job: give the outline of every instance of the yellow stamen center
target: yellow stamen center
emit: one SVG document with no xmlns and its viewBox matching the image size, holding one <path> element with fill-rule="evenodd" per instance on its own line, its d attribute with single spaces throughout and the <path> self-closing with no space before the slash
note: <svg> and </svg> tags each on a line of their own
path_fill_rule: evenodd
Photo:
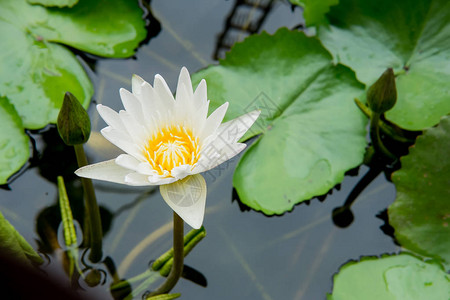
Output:
<svg viewBox="0 0 450 300">
<path fill-rule="evenodd" d="M 152 165 L 153 169 L 157 171 L 159 175 L 166 175 L 171 176 L 171 172 L 174 167 L 187 164 L 192 166 L 199 160 L 199 144 L 198 137 L 194 137 L 191 130 L 179 125 L 175 126 L 173 126 L 162 128 L 153 134 L 145 147 L 144 155 L 149 163 Z"/>
</svg>

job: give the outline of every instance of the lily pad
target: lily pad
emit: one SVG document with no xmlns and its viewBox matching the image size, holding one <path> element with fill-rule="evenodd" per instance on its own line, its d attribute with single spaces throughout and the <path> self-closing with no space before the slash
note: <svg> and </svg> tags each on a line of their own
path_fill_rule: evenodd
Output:
<svg viewBox="0 0 450 300">
<path fill-rule="evenodd" d="M 82 103 L 87 108 L 93 93 L 93 87 L 85 72 L 75 57 L 70 51 L 59 45 L 37 40 L 14 26 L 0 19 L 0 34 L 4 48 L 0 55 L 0 65 L 10 72 L 0 72 L 0 90 L 3 95 L 7 95 L 21 117 L 26 128 L 37 129 L 55 122 L 66 91 L 71 91 Z"/>
<path fill-rule="evenodd" d="M 43 260 L 28 243 L 4 217 L 0 211 L 0 249 L 5 252 L 12 257 L 14 257 L 23 262 L 28 263 L 32 262 L 38 264 L 43 263 Z"/>
<path fill-rule="evenodd" d="M 26 0 L 31 4 L 39 4 L 44 6 L 53 7 L 72 7 L 76 4 L 77 4 L 79 0 Z"/>
<path fill-rule="evenodd" d="M 339 0 L 323 0 L 319 1 L 315 0 L 290 0 L 291 3 L 299 6 L 303 7 L 303 16 L 305 20 L 306 25 L 309 26 L 316 25 L 323 22 L 326 22 L 325 14 L 327 13 L 332 5 L 337 5 L 339 2 Z"/>
<path fill-rule="evenodd" d="M 332 64 L 330 54 L 325 50 L 317 39 L 306 37 L 302 32 L 280 29 L 273 36 L 265 33 L 247 38 L 244 42 L 236 44 L 220 64 L 203 70 L 194 75 L 194 86 L 202 78 L 206 79 L 208 86 L 208 97 L 211 101 L 211 110 L 227 101 L 231 102 L 225 118 L 229 120 L 235 118 L 244 113 L 258 108 L 262 111 L 259 119 L 244 139 L 261 134 L 241 158 L 234 175 L 233 183 L 242 202 L 256 210 L 269 214 L 281 214 L 292 209 L 294 205 L 300 202 L 325 193 L 336 184 L 342 181 L 345 172 L 361 163 L 366 145 L 365 134 L 366 119 L 353 103 L 353 98 L 363 92 L 363 86 L 357 82 L 352 71 L 344 66 L 336 66 Z"/>
<path fill-rule="evenodd" d="M 33 34 L 40 36 L 49 41 L 60 43 L 97 55 L 106 57 L 123 58 L 133 55 L 140 42 L 144 40 L 146 36 L 145 22 L 142 17 L 144 13 L 139 6 L 138 1 L 122 0 L 80 0 L 79 3 L 72 8 L 46 8 L 47 16 L 44 27 L 41 23 L 42 19 L 37 22 L 33 22 L 29 27 Z"/>
<path fill-rule="evenodd" d="M 119 0 L 111 1 L 94 0 L 96 1 L 82 0 L 73 8 L 47 8 L 40 5 L 31 5 L 25 0 L 2 0 L 0 4 L 0 37 L 4 51 L 0 55 L 0 64 L 2 68 L 0 75 L 0 96 L 7 96 L 18 112 L 26 128 L 37 129 L 55 122 L 66 91 L 69 91 L 77 97 L 85 108 L 89 105 L 93 92 L 92 84 L 76 57 L 68 50 L 61 45 L 52 42 L 62 43 L 97 55 L 112 57 L 124 57 L 132 55 L 139 42 L 145 38 L 145 25 L 142 19 L 142 11 L 136 1 Z"/>
<path fill-rule="evenodd" d="M 0 97 L 0 128 L 3 128 L 0 132 L 0 184 L 5 184 L 10 176 L 19 170 L 28 159 L 30 154 L 29 147 L 29 141 L 28 137 L 25 133 L 21 120 L 14 108 L 9 102 L 7 98 Z"/>
<path fill-rule="evenodd" d="M 326 298 L 329 300 L 357 300 L 361 299 L 370 300 L 423 300 L 421 299 L 433 300 L 450 299 L 450 276 L 443 270 L 442 266 L 432 261 L 425 262 L 420 259 L 406 253 L 397 255 L 385 256 L 381 258 L 373 257 L 363 257 L 360 262 L 351 262 L 341 267 L 339 273 L 334 276 L 333 293 Z"/>
<path fill-rule="evenodd" d="M 28 34 L 38 39 L 60 43 L 100 56 L 111 57 L 128 57 L 133 55 L 140 42 L 146 37 L 145 21 L 142 17 L 143 13 L 137 1 L 121 0 L 80 0 L 78 4 L 71 8 L 44 7 L 40 5 L 31 5 L 25 0 L 3 0 L 0 4 L 0 18 L 18 27 Z"/>
<path fill-rule="evenodd" d="M 335 61 L 351 67 L 359 80 L 369 86 L 389 67 L 393 68 L 397 76 L 398 101 L 394 108 L 386 114 L 387 119 L 406 129 L 413 130 L 420 130 L 433 126 L 439 122 L 440 117 L 450 112 L 450 51 L 450 2 L 446 0 L 419 0 L 412 2 L 408 0 L 393 1 L 389 0 L 370 1 L 362 0 L 341 0 L 339 5 L 330 7 L 330 12 L 326 15 L 330 24 L 323 24 L 317 27 L 318 35 L 324 45 L 332 54 Z"/>
<path fill-rule="evenodd" d="M 395 229 L 395 236 L 404 247 L 424 255 L 443 259 L 448 266 L 450 262 L 450 176 L 450 160 L 448 155 L 450 148 L 450 117 L 445 117 L 437 127 L 426 130 L 424 134 L 418 137 L 416 143 L 408 155 L 401 158 L 402 168 L 393 174 L 392 178 L 397 190 L 397 198 L 389 208 L 389 222 Z"/>
</svg>

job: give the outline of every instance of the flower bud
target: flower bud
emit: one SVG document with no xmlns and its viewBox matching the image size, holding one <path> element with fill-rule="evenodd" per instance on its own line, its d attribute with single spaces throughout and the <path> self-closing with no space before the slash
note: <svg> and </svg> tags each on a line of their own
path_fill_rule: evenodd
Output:
<svg viewBox="0 0 450 300">
<path fill-rule="evenodd" d="M 372 86 L 368 89 L 367 94 L 367 102 L 370 108 L 373 112 L 381 114 L 391 109 L 395 105 L 397 97 L 397 93 L 396 89 L 395 78 L 392 68 L 388 68 Z"/>
<path fill-rule="evenodd" d="M 90 120 L 88 115 L 86 111 L 81 104 L 74 95 L 69 92 L 66 92 L 62 106 L 58 116 L 57 123 L 58 132 L 65 144 L 70 145 L 85 144 L 88 140 L 90 135 L 91 127 Z"/>
</svg>

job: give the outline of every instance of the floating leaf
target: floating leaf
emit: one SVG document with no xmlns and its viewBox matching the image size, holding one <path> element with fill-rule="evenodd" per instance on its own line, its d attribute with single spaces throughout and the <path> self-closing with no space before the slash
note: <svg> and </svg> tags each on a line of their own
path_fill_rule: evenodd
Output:
<svg viewBox="0 0 450 300">
<path fill-rule="evenodd" d="M 4 217 L 0 211 L 0 249 L 5 252 L 8 256 L 14 257 L 26 263 L 32 262 L 40 265 L 43 261 L 42 259 L 20 234 L 16 230 Z"/>
<path fill-rule="evenodd" d="M 318 27 L 318 35 L 325 46 L 333 55 L 335 60 L 352 68 L 356 73 L 358 79 L 369 86 L 381 75 L 386 68 L 392 67 L 397 75 L 398 100 L 394 108 L 386 114 L 387 119 L 406 129 L 413 130 L 420 130 L 433 126 L 439 122 L 440 117 L 450 112 L 450 51 L 450 2 L 446 0 L 419 0 L 412 3 L 408 0 L 393 1 L 389 0 L 370 1 L 362 0 L 341 0 L 338 6 L 331 7 L 328 17 L 331 25 L 323 25 Z"/>
<path fill-rule="evenodd" d="M 10 24 L 0 20 L 0 35 L 4 49 L 0 54 L 0 63 L 5 71 L 0 72 L 0 90 L 3 95 L 7 95 L 22 119 L 24 127 L 34 129 L 41 128 L 51 122 L 55 123 L 64 97 L 64 93 L 69 90 L 79 99 L 86 108 L 89 103 L 94 90 L 85 72 L 73 54 L 62 46 L 41 41 L 37 41 L 27 34 Z"/>
<path fill-rule="evenodd" d="M 7 96 L 15 107 L 23 121 L 24 127 L 34 129 L 42 128 L 49 123 L 55 123 L 66 90 L 72 92 L 86 108 L 93 94 L 93 87 L 87 75 L 74 55 L 61 45 L 52 42 L 62 43 L 98 55 L 112 57 L 124 57 L 132 55 L 139 42 L 145 38 L 145 24 L 137 1 L 118 0 L 108 1 L 97 0 L 93 1 L 83 0 L 72 8 L 47 8 L 40 5 L 30 5 L 24 0 L 2 0 L 0 4 L 0 35 L 3 50 L 0 54 L 0 96 Z"/>
<path fill-rule="evenodd" d="M 76 4 L 77 4 L 79 0 L 26 0 L 31 4 L 39 4 L 44 6 L 53 7 L 72 7 Z"/>
<path fill-rule="evenodd" d="M 450 277 L 443 269 L 440 265 L 434 262 L 426 262 L 406 253 L 397 255 L 385 256 L 381 258 L 373 257 L 363 257 L 360 262 L 351 262 L 341 267 L 339 273 L 334 276 L 333 293 L 327 297 L 328 300 L 358 300 L 362 299 L 369 300 L 421 300 L 425 299 L 430 300 L 450 299 Z"/>
<path fill-rule="evenodd" d="M 211 101 L 211 110 L 226 101 L 231 102 L 225 119 L 232 119 L 247 111 L 259 108 L 262 112 L 258 120 L 245 138 L 258 134 L 262 134 L 249 148 L 240 161 L 235 172 L 233 181 L 241 201 L 256 210 L 260 210 L 267 214 L 280 214 L 292 209 L 294 205 L 300 202 L 325 193 L 336 184 L 342 181 L 345 172 L 362 162 L 366 142 L 364 128 L 367 120 L 353 102 L 353 98 L 363 92 L 362 85 L 357 82 L 352 71 L 345 67 L 333 65 L 329 54 L 315 38 L 306 37 L 302 32 L 281 29 L 272 36 L 265 33 L 247 38 L 243 43 L 237 44 L 219 65 L 210 67 L 194 75 L 194 86 L 202 78 L 206 79 L 208 86 L 208 97 Z M 228 135 L 236 133 L 224 131 Z"/>
<path fill-rule="evenodd" d="M 291 3 L 299 6 L 303 7 L 303 16 L 305 20 L 306 25 L 309 26 L 316 25 L 321 23 L 326 22 L 325 14 L 327 13 L 332 5 L 337 5 L 339 2 L 339 0 L 323 0 L 319 1 L 315 0 L 290 0 Z"/>
<path fill-rule="evenodd" d="M 136 49 L 141 41 L 145 39 L 146 35 L 145 22 L 142 18 L 143 12 L 139 5 L 138 1 L 122 0 L 80 0 L 78 4 L 71 9 L 65 8 L 58 9 L 54 8 L 47 9 L 47 22 L 44 26 L 37 22 L 30 24 L 30 30 L 36 35 L 42 36 L 45 39 L 54 42 L 62 43 L 87 52 L 101 56 L 110 57 L 128 57 L 134 54 Z"/>
<path fill-rule="evenodd" d="M 395 236 L 404 247 L 427 256 L 438 257 L 450 265 L 450 203 L 449 199 L 450 191 L 450 161 L 448 156 L 450 148 L 450 117 L 445 117 L 437 127 L 426 130 L 424 134 L 418 137 L 416 143 L 410 150 L 409 154 L 401 158 L 402 168 L 393 174 L 392 178 L 397 190 L 396 200 L 389 208 L 389 222 L 395 229 Z"/>
<path fill-rule="evenodd" d="M 21 120 L 14 108 L 9 102 L 7 98 L 0 97 L 0 129 L 1 127 L 0 136 L 0 184 L 5 184 L 10 176 L 20 169 L 24 163 L 28 160 L 29 154 L 29 141 L 28 137 L 25 133 Z"/>
<path fill-rule="evenodd" d="M 30 5 L 24 0 L 1 0 L 0 5 L 0 18 L 24 31 L 32 37 L 52 42 L 62 43 L 87 52 L 101 56 L 112 57 L 128 57 L 133 55 L 140 42 L 146 37 L 145 22 L 142 18 L 143 12 L 139 5 L 138 1 L 120 0 L 80 0 L 78 4 L 71 8 L 63 8 L 45 7 L 38 5 Z"/>
</svg>

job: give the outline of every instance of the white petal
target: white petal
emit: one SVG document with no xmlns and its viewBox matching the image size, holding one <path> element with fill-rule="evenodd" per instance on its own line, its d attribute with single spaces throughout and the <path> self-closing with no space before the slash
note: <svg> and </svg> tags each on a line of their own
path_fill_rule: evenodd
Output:
<svg viewBox="0 0 450 300">
<path fill-rule="evenodd" d="M 102 135 L 110 142 L 121 149 L 125 152 L 129 154 L 142 161 L 146 160 L 145 159 L 141 150 L 136 144 L 124 138 L 123 134 L 121 132 L 114 130 L 111 129 L 111 127 L 106 127 L 101 130 Z"/>
<path fill-rule="evenodd" d="M 224 123 L 220 125 L 217 131 L 218 137 L 222 139 L 227 143 L 236 143 L 248 130 L 252 126 L 259 116 L 261 112 L 259 109 L 254 111 L 250 112 L 232 120 Z"/>
<path fill-rule="evenodd" d="M 151 165 L 147 162 L 142 162 L 137 166 L 137 170 L 136 171 L 142 174 L 149 175 L 156 175 L 159 173 L 153 169 Z"/>
<path fill-rule="evenodd" d="M 205 179 L 201 175 L 196 174 L 170 184 L 160 186 L 160 191 L 163 198 L 170 207 L 190 226 L 195 229 L 199 229 L 203 222 L 207 191 Z"/>
<path fill-rule="evenodd" d="M 135 118 L 132 114 L 127 111 L 122 110 L 119 112 L 119 116 L 126 129 L 128 133 L 128 134 L 136 144 L 142 145 L 146 143 L 148 139 L 148 133 L 146 127 Z"/>
<path fill-rule="evenodd" d="M 192 95 L 189 95 L 188 91 L 185 85 L 181 84 L 182 85 L 178 87 L 176 97 L 176 119 L 177 123 L 182 124 L 188 124 L 191 126 L 194 119 L 194 114 L 195 112 L 192 101 Z"/>
<path fill-rule="evenodd" d="M 202 79 L 196 89 L 194 93 L 194 102 L 196 107 L 200 107 L 206 103 L 207 101 L 207 88 L 206 81 L 203 79 Z"/>
<path fill-rule="evenodd" d="M 134 143 L 133 139 L 128 133 L 128 131 L 124 130 L 119 130 L 109 126 L 106 127 L 100 130 L 103 136 L 109 140 L 120 140 L 125 141 L 129 143 Z"/>
<path fill-rule="evenodd" d="M 227 150 L 222 151 L 219 158 L 215 161 L 215 163 L 210 166 L 212 169 L 228 160 L 232 159 L 233 157 L 237 155 L 245 149 L 247 145 L 243 143 L 235 143 L 237 144 L 227 145 L 229 146 L 225 148 Z"/>
<path fill-rule="evenodd" d="M 214 151 L 215 147 L 213 142 L 210 147 L 212 151 L 205 151 L 201 156 L 199 160 L 196 165 L 192 171 L 192 175 L 193 174 L 201 173 L 212 169 L 228 160 L 229 160 L 238 154 L 246 148 L 246 144 L 240 143 L 233 144 L 229 144 L 225 146 L 221 146 L 220 151 Z"/>
<path fill-rule="evenodd" d="M 221 122 L 222 122 L 228 107 L 228 102 L 226 102 L 219 107 L 208 117 L 204 126 L 201 134 L 200 137 L 202 140 L 214 133 L 218 128 Z"/>
<path fill-rule="evenodd" d="M 142 111 L 142 107 L 140 101 L 131 93 L 127 90 L 122 88 L 119 90 L 121 99 L 125 109 L 138 123 L 143 124 L 144 122 L 144 116 Z"/>
<path fill-rule="evenodd" d="M 155 185 L 151 183 L 150 183 L 148 179 L 148 176 L 146 175 L 135 172 L 131 173 L 129 173 L 125 178 L 125 180 L 126 184 L 134 186 L 142 186 Z"/>
<path fill-rule="evenodd" d="M 156 185 L 163 185 L 170 184 L 177 181 L 178 180 L 173 177 L 166 177 L 159 175 L 155 176 L 148 176 L 148 179 L 151 184 Z"/>
<path fill-rule="evenodd" d="M 178 81 L 176 94 L 178 94 L 182 85 L 185 85 L 189 96 L 192 97 L 193 93 L 192 85 L 190 76 L 188 71 L 186 67 L 182 67 L 182 68 L 179 75 Z"/>
<path fill-rule="evenodd" d="M 100 132 L 93 131 L 90 135 L 89 139 L 86 145 L 90 152 L 93 152 L 99 155 L 99 160 L 111 159 L 113 157 L 117 157 L 124 152 L 106 139 L 104 137 Z"/>
<path fill-rule="evenodd" d="M 159 96 L 155 90 L 149 83 L 145 82 L 142 87 L 142 103 L 144 114 L 147 118 L 153 117 L 157 117 L 157 110 L 164 115 L 168 112 L 173 110 L 175 102 L 172 98 L 170 101 L 164 101 L 168 99 L 163 99 Z"/>
<path fill-rule="evenodd" d="M 118 156 L 115 161 L 117 165 L 121 166 L 128 169 L 132 171 L 137 171 L 140 161 L 134 157 L 130 155 L 126 154 L 122 154 Z"/>
<path fill-rule="evenodd" d="M 169 104 L 172 108 L 173 106 L 175 101 L 171 92 L 167 84 L 161 75 L 157 74 L 156 76 L 155 74 L 154 85 L 154 89 L 156 93 L 164 104 Z"/>
<path fill-rule="evenodd" d="M 146 82 L 141 77 L 135 74 L 133 74 L 132 77 L 132 93 L 136 95 L 136 96 L 140 96 L 142 93 L 142 85 Z"/>
<path fill-rule="evenodd" d="M 193 118 L 192 128 L 194 132 L 195 135 L 199 135 L 199 134 L 203 129 L 207 119 L 207 115 L 210 101 L 208 100 L 199 108 L 193 113 L 195 113 L 195 117 L 191 117 Z"/>
<path fill-rule="evenodd" d="M 175 167 L 171 170 L 171 175 L 178 180 L 180 180 L 186 177 L 187 176 L 192 174 L 191 171 L 191 167 L 193 166 L 185 164 L 187 165 L 182 165 Z"/>
<path fill-rule="evenodd" d="M 123 184 L 127 184 L 125 181 L 125 177 L 132 172 L 128 169 L 124 168 L 120 166 L 115 163 L 115 159 L 110 160 L 94 164 L 83 167 L 75 171 L 75 174 L 82 177 L 101 180 Z"/>
<path fill-rule="evenodd" d="M 110 126 L 116 129 L 124 130 L 125 128 L 117 112 L 108 107 L 101 104 L 98 104 L 96 108 L 103 120 Z"/>
</svg>

